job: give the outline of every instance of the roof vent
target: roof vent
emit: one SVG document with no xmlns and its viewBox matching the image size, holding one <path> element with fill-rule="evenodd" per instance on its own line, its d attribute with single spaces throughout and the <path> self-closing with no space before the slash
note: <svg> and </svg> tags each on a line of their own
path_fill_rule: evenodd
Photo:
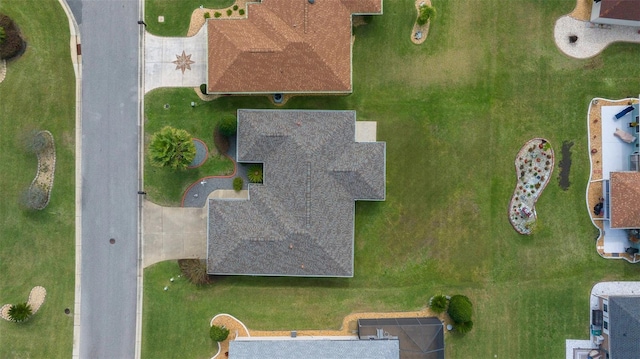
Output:
<svg viewBox="0 0 640 359">
<path fill-rule="evenodd" d="M 314 4 L 315 0 L 309 0 L 307 1 L 311 4 Z"/>
</svg>

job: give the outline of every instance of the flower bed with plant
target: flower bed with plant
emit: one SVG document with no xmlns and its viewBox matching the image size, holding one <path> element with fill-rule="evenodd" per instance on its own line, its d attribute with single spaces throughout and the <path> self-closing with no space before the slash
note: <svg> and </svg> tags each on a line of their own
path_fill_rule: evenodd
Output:
<svg viewBox="0 0 640 359">
<path fill-rule="evenodd" d="M 28 150 L 36 154 L 38 159 L 37 173 L 30 186 L 25 192 L 22 199 L 23 203 L 28 209 L 35 210 L 42 210 L 48 205 L 54 180 L 56 157 L 53 135 L 48 131 L 39 131 L 34 134 L 32 138 L 28 140 L 27 145 Z"/>
<path fill-rule="evenodd" d="M 549 142 L 541 138 L 536 138 L 527 142 L 520 150 L 515 159 L 515 166 L 517 179 L 515 188 L 509 204 L 509 219 L 511 224 L 516 231 L 521 234 L 531 234 L 535 226 L 537 218 L 535 208 L 535 204 L 544 189 L 549 182 L 554 168 L 554 152 Z"/>
</svg>

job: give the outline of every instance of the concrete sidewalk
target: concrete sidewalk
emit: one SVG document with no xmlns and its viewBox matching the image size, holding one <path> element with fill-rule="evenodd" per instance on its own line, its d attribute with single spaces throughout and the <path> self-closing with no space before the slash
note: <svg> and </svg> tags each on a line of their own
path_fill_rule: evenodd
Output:
<svg viewBox="0 0 640 359">
<path fill-rule="evenodd" d="M 206 82 L 207 78 L 207 35 L 206 26 L 203 26 L 197 34 L 191 37 L 161 37 L 145 33 L 145 55 L 144 64 L 145 78 L 144 89 L 145 93 L 160 87 L 197 87 Z M 184 52 L 185 57 L 181 58 Z M 182 68 L 180 59 L 182 58 Z"/>
<path fill-rule="evenodd" d="M 207 252 L 207 218 L 205 208 L 163 207 L 146 200 L 143 204 L 143 221 L 144 225 L 143 246 L 143 267 L 145 268 L 160 261 L 193 258 L 205 259 Z"/>
</svg>

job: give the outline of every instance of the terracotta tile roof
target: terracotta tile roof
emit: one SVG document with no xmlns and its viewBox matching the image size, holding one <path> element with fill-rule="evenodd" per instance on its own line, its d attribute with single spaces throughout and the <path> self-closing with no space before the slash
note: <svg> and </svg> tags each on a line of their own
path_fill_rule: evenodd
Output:
<svg viewBox="0 0 640 359">
<path fill-rule="evenodd" d="M 208 90 L 212 93 L 245 93 L 334 92 L 350 93 L 352 89 L 351 78 L 351 16 L 355 13 L 381 13 L 383 0 L 323 0 L 310 4 L 308 0 L 264 0 L 260 3 L 249 3 L 246 19 L 209 19 L 207 23 L 208 37 Z"/>
<path fill-rule="evenodd" d="M 599 15 L 601 18 L 605 18 L 623 20 L 640 21 L 640 0 L 602 0 Z"/>
<path fill-rule="evenodd" d="M 611 172 L 610 177 L 610 215 L 612 228 L 640 228 L 640 172 Z"/>
</svg>

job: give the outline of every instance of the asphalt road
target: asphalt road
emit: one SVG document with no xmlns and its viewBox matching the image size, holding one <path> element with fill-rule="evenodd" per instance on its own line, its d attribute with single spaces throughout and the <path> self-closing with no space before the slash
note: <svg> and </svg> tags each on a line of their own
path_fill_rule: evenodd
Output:
<svg viewBox="0 0 640 359">
<path fill-rule="evenodd" d="M 81 305 L 79 349 L 80 358 L 101 359 L 135 358 L 136 310 L 137 304 L 138 216 L 138 94 L 139 18 L 139 0 L 67 0 L 80 28 L 82 60 L 82 223 Z"/>
</svg>

